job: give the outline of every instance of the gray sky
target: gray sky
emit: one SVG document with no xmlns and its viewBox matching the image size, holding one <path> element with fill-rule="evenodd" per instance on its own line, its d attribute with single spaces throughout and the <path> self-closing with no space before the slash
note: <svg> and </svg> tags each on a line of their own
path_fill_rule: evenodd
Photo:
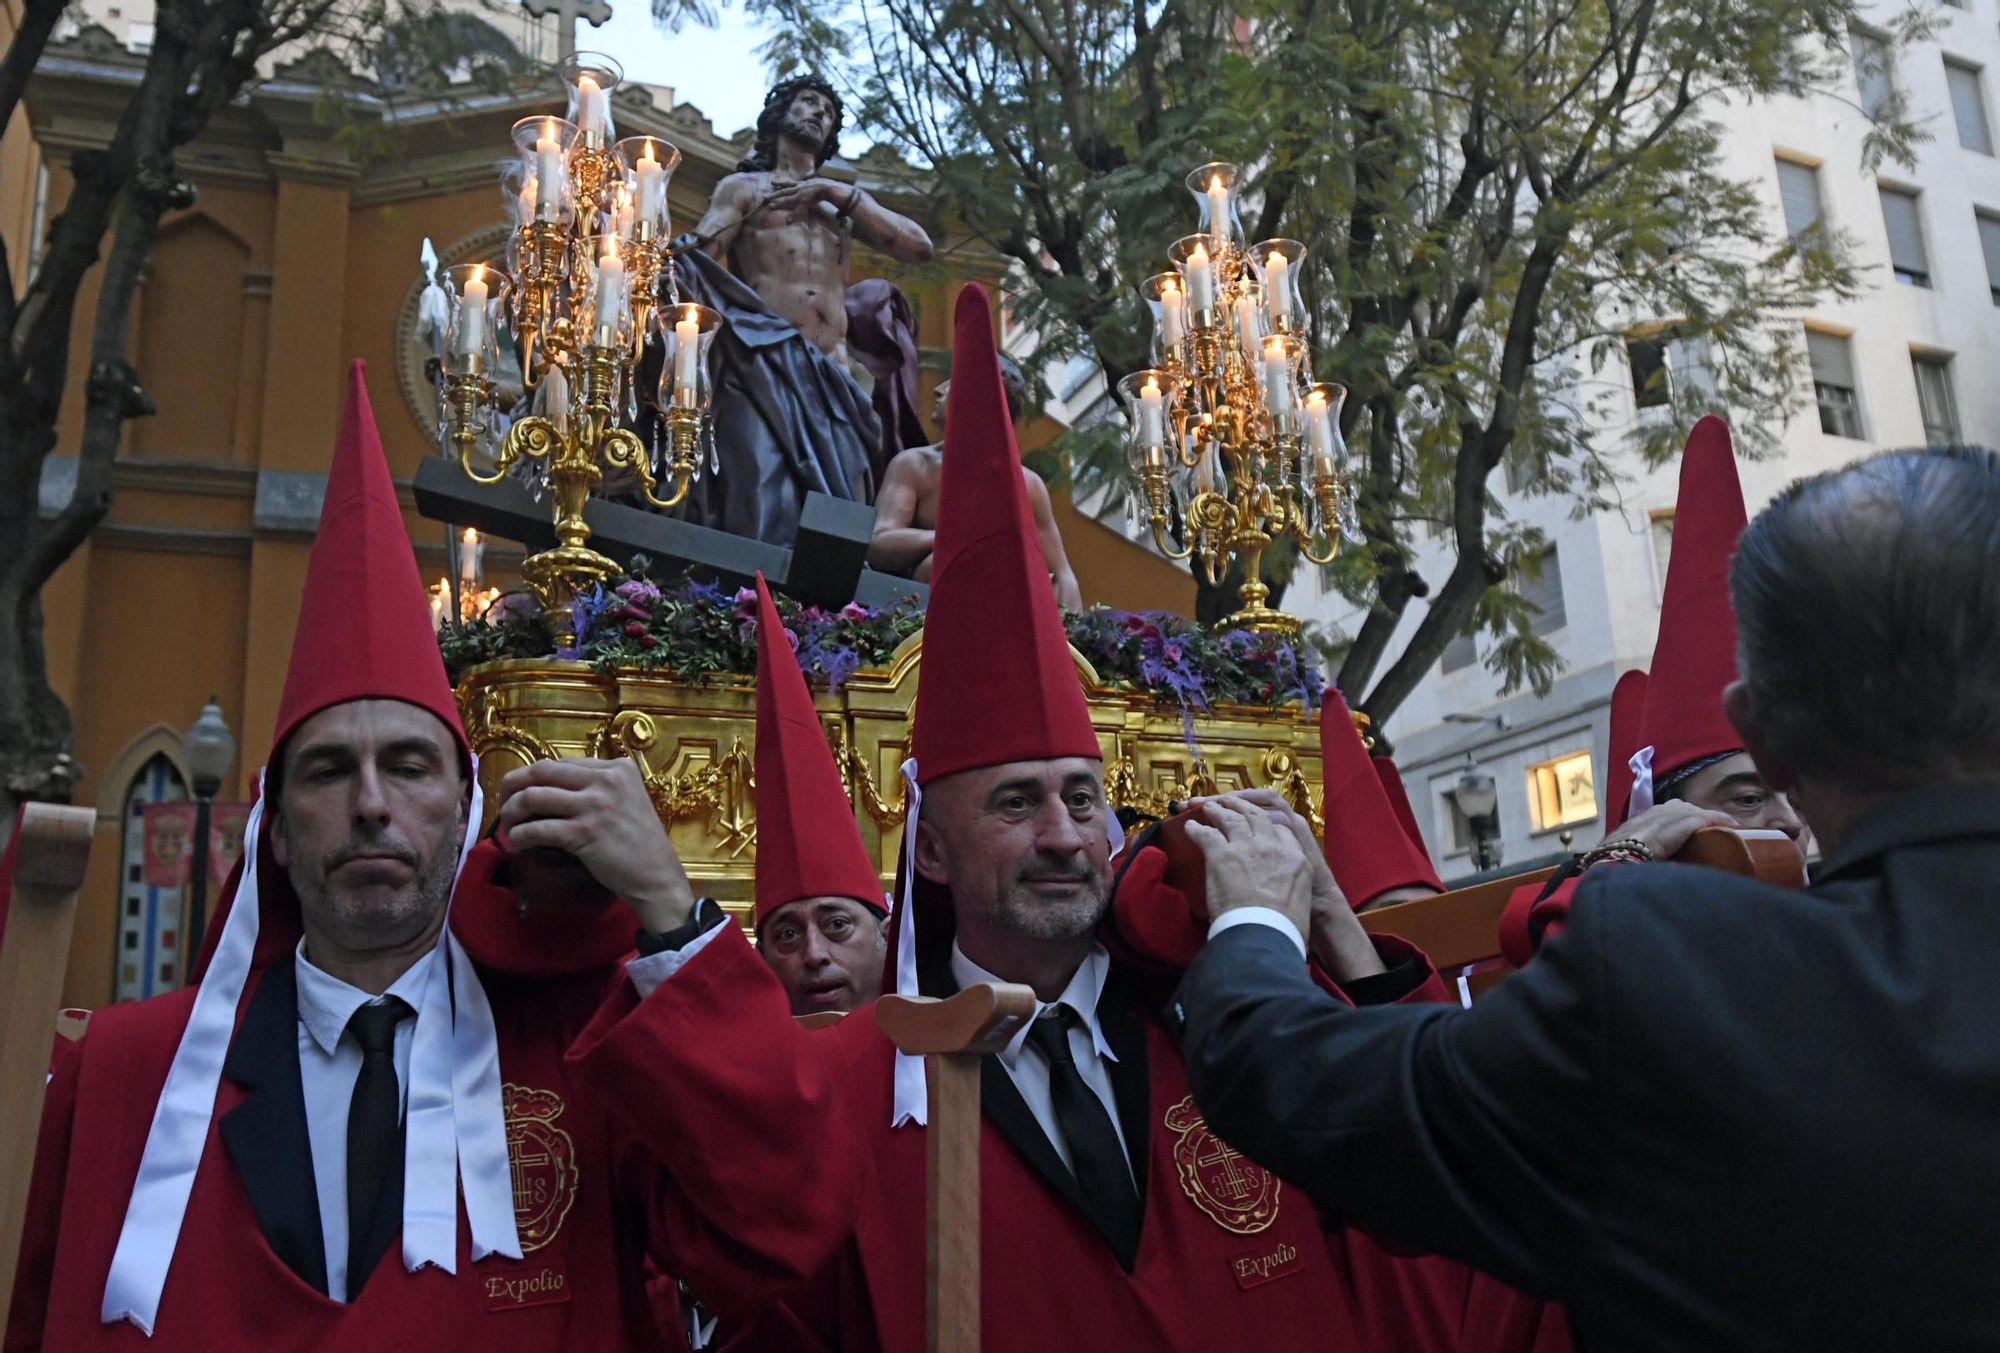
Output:
<svg viewBox="0 0 2000 1353">
<path fill-rule="evenodd" d="M 608 52 L 620 62 L 628 78 L 673 87 L 677 101 L 691 103 L 709 117 L 717 132 L 725 136 L 755 123 L 768 80 L 756 53 L 768 34 L 744 15 L 741 5 L 718 6 L 720 23 L 713 31 L 690 24 L 671 37 L 653 25 L 648 0 L 614 0 L 611 20 L 600 29 L 578 21 L 577 47 Z"/>
</svg>

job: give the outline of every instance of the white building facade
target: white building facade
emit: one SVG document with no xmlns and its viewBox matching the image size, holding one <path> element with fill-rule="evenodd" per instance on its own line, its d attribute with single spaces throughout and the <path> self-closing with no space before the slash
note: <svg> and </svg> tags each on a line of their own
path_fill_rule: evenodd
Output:
<svg viewBox="0 0 2000 1353">
<path fill-rule="evenodd" d="M 1752 515 L 1784 484 L 1888 448 L 1954 440 L 2000 447 L 2000 27 L 2000 0 L 1961 0 L 1942 10 L 1938 32 L 1886 61 L 1882 40 L 1866 30 L 1854 32 L 1846 96 L 1784 97 L 1727 110 L 1726 174 L 1762 183 L 1772 223 L 1795 233 L 1818 220 L 1849 235 L 1868 286 L 1859 298 L 1815 308 L 1801 322 L 1815 386 L 1784 429 L 1780 454 L 1738 466 Z M 1472 832 L 1452 793 L 1468 768 L 1494 777 L 1502 859 L 1510 869 L 1599 839 L 1610 692 L 1620 672 L 1650 665 L 1677 487 L 1678 460 L 1649 472 L 1632 456 L 1621 508 L 1572 521 L 1569 498 L 1522 496 L 1497 472 L 1491 486 L 1511 516 L 1540 527 L 1553 545 L 1540 580 L 1520 584 L 1544 612 L 1537 628 L 1560 654 L 1564 667 L 1548 697 L 1499 695 L 1500 679 L 1482 665 L 1489 640 L 1459 639 L 1387 724 L 1420 824 L 1446 880 L 1474 873 Z M 1934 139 L 1918 148 L 1913 166 L 1861 167 L 1866 105 L 1884 95 L 1889 80 Z M 1670 379 L 1699 379 L 1701 354 L 1640 346 L 1587 380 L 1620 383 L 1627 429 L 1652 416 L 1647 376 L 1663 363 Z M 1287 609 L 1354 629 L 1360 619 L 1348 603 L 1302 576 L 1286 597 Z M 1420 540 L 1420 571 L 1435 580 L 1448 572 L 1450 541 Z M 1416 602 L 1389 647 L 1393 658 L 1422 617 Z"/>
</svg>

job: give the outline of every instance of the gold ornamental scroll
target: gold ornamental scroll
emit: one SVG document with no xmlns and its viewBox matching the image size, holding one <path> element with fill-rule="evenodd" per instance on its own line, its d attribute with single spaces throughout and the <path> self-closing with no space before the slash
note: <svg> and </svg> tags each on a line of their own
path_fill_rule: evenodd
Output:
<svg viewBox="0 0 2000 1353">
<path fill-rule="evenodd" d="M 462 676 L 457 695 L 491 813 L 500 779 L 516 767 L 541 758 L 629 755 L 637 762 L 672 841 L 697 886 L 749 924 L 755 865 L 755 690 L 750 677 L 710 677 L 696 685 L 666 673 L 625 669 L 601 672 L 585 662 L 508 658 L 475 666 Z M 1276 788 L 1320 830 L 1318 729 L 1306 709 L 1220 706 L 1196 713 L 1191 751 L 1179 707 L 1148 692 L 1107 685 L 1083 656 L 1072 651 L 1105 761 L 1106 787 L 1112 804 L 1160 815 L 1174 799 L 1241 788 Z M 858 671 L 835 693 L 814 689 L 814 705 L 855 810 L 861 836 L 887 891 L 894 885 L 906 804 L 899 768 L 908 756 L 922 634 L 903 643 L 884 668 Z"/>
</svg>

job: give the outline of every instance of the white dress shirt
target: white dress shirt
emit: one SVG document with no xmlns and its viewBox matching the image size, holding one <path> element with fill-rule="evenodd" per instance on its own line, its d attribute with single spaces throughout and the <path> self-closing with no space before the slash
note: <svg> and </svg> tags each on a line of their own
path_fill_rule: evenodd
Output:
<svg viewBox="0 0 2000 1353">
<path fill-rule="evenodd" d="M 345 1028 L 356 1010 L 366 1004 L 379 1004 L 389 996 L 401 998 L 413 1012 L 396 1027 L 393 1058 L 402 1094 L 407 1097 L 410 1054 L 418 1011 L 422 1008 L 427 985 L 437 964 L 438 951 L 432 947 L 378 998 L 316 968 L 306 957 L 302 940 L 295 958 L 298 1004 L 298 1047 L 302 1086 L 325 1255 L 328 1294 L 339 1303 L 347 1300 L 347 1251 L 346 1128 L 350 1102 L 363 1060 L 363 1050 Z"/>
<path fill-rule="evenodd" d="M 1085 1083 L 1104 1106 L 1131 1170 L 1131 1149 L 1125 1140 L 1107 1064 L 1118 1061 L 1104 1037 L 1097 1010 L 1109 968 L 1109 955 L 1102 945 L 1095 944 L 1056 1002 L 1037 1002 L 1036 1019 L 1057 1018 L 1058 1007 L 1067 1006 L 1076 1017 L 1066 1030 L 1073 1059 Z M 1049 1063 L 1040 1051 L 1027 1044 L 1028 1025 L 1024 1023 L 997 1057 L 1065 1166 L 1074 1171 L 1070 1150 L 1058 1126 L 1052 1098 Z M 951 957 L 951 972 L 961 989 L 979 983 L 1000 983 L 1004 981 L 967 958 L 954 940 Z"/>
<path fill-rule="evenodd" d="M 1273 908 L 1257 906 L 1246 906 L 1225 912 L 1211 921 L 1206 934 L 1210 940 L 1227 930 L 1243 924 L 1257 924 L 1267 926 L 1286 935 L 1299 950 L 1302 958 L 1307 956 L 1307 946 L 1296 925 L 1283 913 Z"/>
</svg>

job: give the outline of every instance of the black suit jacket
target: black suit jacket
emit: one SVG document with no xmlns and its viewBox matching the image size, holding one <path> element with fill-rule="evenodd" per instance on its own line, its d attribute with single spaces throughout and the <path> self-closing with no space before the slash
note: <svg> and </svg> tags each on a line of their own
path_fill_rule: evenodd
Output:
<svg viewBox="0 0 2000 1353">
<path fill-rule="evenodd" d="M 1306 983 L 1289 940 L 1261 926 L 1235 927 L 1205 949 L 1178 993 L 1193 1091 L 1211 1127 L 1239 1149 L 1308 1190 L 1331 1215 L 1474 1264 L 1531 1293 L 1566 1300 L 1580 1347 L 1602 1350 L 1793 1350 L 1916 1353 L 2000 1349 L 2000 780 L 1932 786 L 1891 801 L 1860 823 L 1807 891 L 1786 891 L 1720 872 L 1673 865 L 1607 867 L 1582 883 L 1565 932 L 1474 1008 L 1344 1009 Z"/>
</svg>

